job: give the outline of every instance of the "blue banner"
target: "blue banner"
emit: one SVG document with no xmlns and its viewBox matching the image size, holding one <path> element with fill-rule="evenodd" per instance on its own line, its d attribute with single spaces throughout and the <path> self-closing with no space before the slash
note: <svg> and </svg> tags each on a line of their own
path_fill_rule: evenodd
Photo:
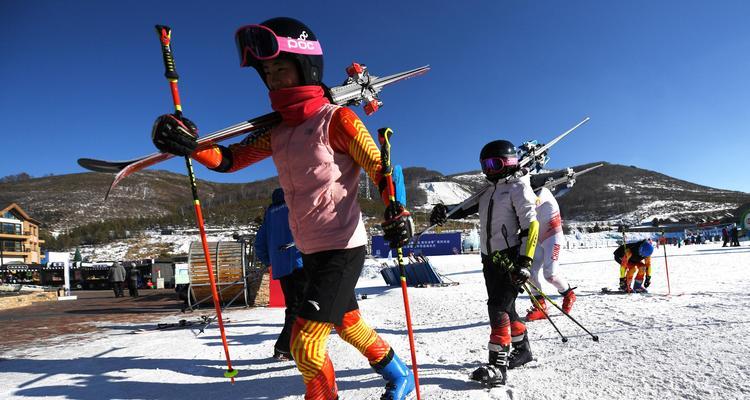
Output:
<svg viewBox="0 0 750 400">
<path fill-rule="evenodd" d="M 414 245 L 404 247 L 403 252 L 404 256 L 408 256 L 409 254 L 429 256 L 438 255 L 449 255 L 461 253 L 461 232 L 453 232 L 455 233 L 425 234 L 420 238 L 419 242 Z M 380 258 L 387 258 L 391 249 L 385 241 L 382 236 L 372 236 L 372 256 Z M 395 257 L 395 250 L 392 255 Z"/>
</svg>

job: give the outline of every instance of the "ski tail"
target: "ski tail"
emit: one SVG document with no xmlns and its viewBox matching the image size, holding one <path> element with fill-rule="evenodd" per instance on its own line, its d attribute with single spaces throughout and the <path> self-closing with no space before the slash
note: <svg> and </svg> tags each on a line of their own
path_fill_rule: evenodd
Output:
<svg viewBox="0 0 750 400">
<path fill-rule="evenodd" d="M 537 192 L 544 188 L 551 190 L 557 186 L 563 184 L 568 184 L 568 187 L 572 187 L 575 183 L 578 177 L 594 170 L 604 165 L 605 164 L 598 164 L 589 168 L 576 172 L 569 168 L 567 174 L 559 178 L 555 179 L 551 179 L 546 182 L 541 186 L 534 188 L 534 191 Z"/>
<path fill-rule="evenodd" d="M 95 172 L 112 173 L 116 173 L 127 167 L 129 165 L 137 162 L 154 155 L 154 154 L 136 159 L 123 161 L 109 161 L 87 158 L 79 158 L 77 161 L 80 166 L 88 170 Z"/>
</svg>

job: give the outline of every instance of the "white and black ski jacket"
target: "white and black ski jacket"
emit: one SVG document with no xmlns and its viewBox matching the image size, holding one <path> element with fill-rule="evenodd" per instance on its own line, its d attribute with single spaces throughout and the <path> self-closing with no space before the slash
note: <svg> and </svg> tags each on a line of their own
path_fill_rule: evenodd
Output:
<svg viewBox="0 0 750 400">
<path fill-rule="evenodd" d="M 486 255 L 512 247 L 520 245 L 519 254 L 532 258 L 537 242 L 539 226 L 537 220 L 536 205 L 537 197 L 530 186 L 530 178 L 528 174 L 520 178 L 513 178 L 500 181 L 496 184 L 491 184 L 482 189 L 481 194 L 477 194 L 460 205 L 452 206 L 450 219 L 461 219 L 479 212 L 481 252 Z M 502 234 L 504 225 L 508 239 Z M 529 236 L 533 240 L 528 243 Z"/>
<path fill-rule="evenodd" d="M 497 250 L 501 251 L 511 247 L 520 245 L 521 249 L 526 249 L 528 230 L 532 222 L 536 220 L 536 196 L 531 187 L 529 174 L 522 177 L 500 181 L 489 188 L 479 199 L 478 208 L 480 220 L 480 240 L 482 253 L 488 255 Z M 503 225 L 507 233 L 507 244 L 503 232 Z"/>
</svg>

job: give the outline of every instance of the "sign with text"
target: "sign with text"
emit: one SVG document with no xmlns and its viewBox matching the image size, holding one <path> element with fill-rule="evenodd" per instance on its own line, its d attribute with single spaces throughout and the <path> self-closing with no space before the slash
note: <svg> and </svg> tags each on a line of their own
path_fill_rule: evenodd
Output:
<svg viewBox="0 0 750 400">
<path fill-rule="evenodd" d="M 461 232 L 453 232 L 455 233 L 426 234 L 422 235 L 418 243 L 403 247 L 403 253 L 406 257 L 411 253 L 418 255 L 423 255 L 427 256 L 461 254 Z M 372 250 L 371 254 L 375 257 L 384 258 L 388 257 L 391 250 L 382 236 L 372 236 Z M 395 256 L 395 250 L 392 255 Z"/>
</svg>

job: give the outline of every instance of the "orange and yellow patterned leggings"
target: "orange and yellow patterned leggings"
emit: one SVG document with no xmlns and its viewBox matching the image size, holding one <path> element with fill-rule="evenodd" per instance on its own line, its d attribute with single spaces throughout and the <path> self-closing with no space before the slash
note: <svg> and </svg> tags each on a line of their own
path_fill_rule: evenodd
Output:
<svg viewBox="0 0 750 400">
<path fill-rule="evenodd" d="M 337 389 L 334 369 L 326 350 L 328 337 L 334 324 L 303 319 L 298 317 L 293 327 L 291 339 L 291 351 L 298 369 L 302 375 L 306 388 L 305 400 L 335 400 L 337 396 Z M 345 314 L 341 325 L 335 326 L 336 331 L 342 339 L 356 348 L 366 357 L 371 365 L 377 364 L 388 354 L 390 347 L 374 330 L 365 323 L 358 309 L 350 311 Z"/>
</svg>

